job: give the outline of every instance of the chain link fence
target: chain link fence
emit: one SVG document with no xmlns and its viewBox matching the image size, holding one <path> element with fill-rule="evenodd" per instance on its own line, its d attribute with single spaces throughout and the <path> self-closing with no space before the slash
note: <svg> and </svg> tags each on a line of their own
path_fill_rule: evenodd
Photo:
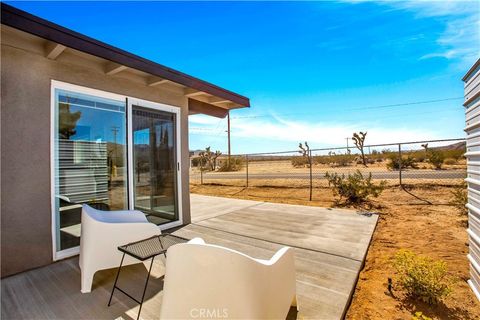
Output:
<svg viewBox="0 0 480 320">
<path fill-rule="evenodd" d="M 374 182 L 386 181 L 389 186 L 413 187 L 418 186 L 455 186 L 461 184 L 467 175 L 466 159 L 464 158 L 465 148 L 465 139 L 446 139 L 373 145 L 363 146 L 364 158 L 355 146 L 315 149 L 310 149 L 303 155 L 300 149 L 282 152 L 248 154 L 217 157 L 211 164 L 197 156 L 191 158 L 190 180 L 191 184 L 203 184 L 246 187 L 275 187 L 308 188 L 311 195 L 315 188 L 321 188 L 328 187 L 327 173 L 347 176 L 359 172 L 365 177 L 371 174 Z"/>
</svg>

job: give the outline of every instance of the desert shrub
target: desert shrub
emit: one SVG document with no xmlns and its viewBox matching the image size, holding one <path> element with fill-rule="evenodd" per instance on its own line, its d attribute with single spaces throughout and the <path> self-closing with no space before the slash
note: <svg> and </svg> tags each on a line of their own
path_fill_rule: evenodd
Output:
<svg viewBox="0 0 480 320">
<path fill-rule="evenodd" d="M 308 157 L 300 156 L 295 156 L 291 158 L 291 162 L 294 167 L 308 167 L 309 165 L 309 161 Z"/>
<path fill-rule="evenodd" d="M 445 158 L 443 152 L 435 150 L 429 150 L 428 155 L 428 162 L 434 166 L 436 170 L 437 169 L 441 169 L 443 163 Z"/>
<path fill-rule="evenodd" d="M 432 320 L 432 318 L 426 316 L 421 312 L 414 312 L 416 313 L 412 316 L 412 320 Z"/>
<path fill-rule="evenodd" d="M 377 157 L 376 162 L 379 162 L 377 163 L 383 162 L 384 159 L 382 158 L 378 158 Z"/>
<path fill-rule="evenodd" d="M 464 157 L 464 154 L 466 151 L 465 147 L 461 148 L 463 149 L 445 150 L 441 151 L 445 157 L 446 158 L 452 158 L 458 161 L 459 160 Z"/>
<path fill-rule="evenodd" d="M 240 157 L 232 157 L 230 160 L 226 159 L 219 166 L 217 171 L 222 172 L 240 171 L 243 167 L 244 163 L 244 159 Z"/>
<path fill-rule="evenodd" d="M 354 156 L 347 154 L 340 154 L 332 156 L 331 157 L 331 161 L 330 163 L 337 167 L 343 167 L 347 166 L 354 160 Z"/>
<path fill-rule="evenodd" d="M 454 188 L 455 189 L 451 191 L 452 198 L 450 202 L 450 204 L 454 206 L 458 211 L 461 214 L 466 215 L 468 214 L 468 210 L 465 205 L 468 201 L 467 183 L 465 181 L 460 184 Z"/>
<path fill-rule="evenodd" d="M 429 304 L 435 304 L 451 293 L 452 289 L 451 287 L 453 282 L 448 273 L 447 265 L 444 261 L 438 260 L 434 260 L 428 257 L 418 255 L 408 250 L 399 250 L 395 255 L 393 264 L 396 270 L 398 276 L 396 281 L 399 286 L 406 291 L 407 295 L 412 298 L 417 299 Z"/>
<path fill-rule="evenodd" d="M 455 165 L 457 162 L 457 160 L 453 158 L 447 158 L 442 162 L 446 165 Z"/>
<path fill-rule="evenodd" d="M 414 157 L 415 162 L 424 162 L 426 159 L 425 153 L 424 152 L 420 153 L 417 152 Z"/>
<path fill-rule="evenodd" d="M 191 163 L 193 167 L 198 167 L 205 166 L 206 164 L 205 160 L 203 158 L 199 157 L 195 157 L 191 159 Z"/>
<path fill-rule="evenodd" d="M 328 172 L 324 175 L 328 181 L 329 186 L 331 186 L 336 197 L 339 197 L 339 200 L 345 199 L 346 202 L 351 203 L 359 203 L 367 201 L 369 196 L 378 197 L 384 189 L 387 181 L 382 181 L 378 184 L 374 184 L 372 181 L 372 176 L 370 172 L 368 177 L 364 177 L 361 172 L 358 170 L 350 176 L 350 174 L 346 177 L 342 174 L 341 176 L 336 173 L 331 174 Z"/>
<path fill-rule="evenodd" d="M 324 155 L 320 156 L 313 156 L 312 158 L 312 162 L 315 164 L 322 164 L 326 165 L 331 163 L 331 157 L 329 156 Z"/>
<path fill-rule="evenodd" d="M 397 154 L 390 154 L 388 157 L 389 161 L 387 164 L 387 168 L 393 170 L 399 170 L 400 168 L 400 160 Z M 402 169 L 410 168 L 415 169 L 417 168 L 415 161 L 415 160 L 412 156 L 408 155 L 409 156 L 402 156 L 401 165 Z"/>
</svg>

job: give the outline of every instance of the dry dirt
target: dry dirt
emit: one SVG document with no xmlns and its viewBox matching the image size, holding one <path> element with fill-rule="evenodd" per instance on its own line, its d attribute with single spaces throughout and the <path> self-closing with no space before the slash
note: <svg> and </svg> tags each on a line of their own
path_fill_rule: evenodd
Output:
<svg viewBox="0 0 480 320">
<path fill-rule="evenodd" d="M 418 311 L 433 319 L 480 319 L 480 304 L 475 298 L 466 281 L 469 277 L 469 267 L 466 255 L 468 251 L 468 242 L 466 230 L 466 216 L 458 213 L 456 209 L 449 204 L 452 188 L 436 186 L 411 189 L 411 192 L 420 198 L 429 200 L 434 204 L 427 204 L 396 187 L 387 188 L 379 198 L 372 200 L 369 209 L 379 213 L 380 217 L 366 260 L 364 269 L 360 274 L 355 293 L 346 319 L 411 319 L 413 314 Z M 390 260 L 396 251 L 401 248 L 409 249 L 417 253 L 446 261 L 451 275 L 458 279 L 450 296 L 442 303 L 435 306 L 431 306 L 405 298 L 401 290 L 394 287 L 393 296 L 387 292 L 387 278 L 395 276 Z M 313 201 L 308 201 L 309 190 L 305 188 L 273 188 L 269 187 L 249 188 L 213 185 L 191 185 L 191 192 L 202 194 L 274 202 L 330 207 L 335 206 L 334 199 L 330 190 L 326 188 L 316 188 L 313 194 Z"/>
</svg>

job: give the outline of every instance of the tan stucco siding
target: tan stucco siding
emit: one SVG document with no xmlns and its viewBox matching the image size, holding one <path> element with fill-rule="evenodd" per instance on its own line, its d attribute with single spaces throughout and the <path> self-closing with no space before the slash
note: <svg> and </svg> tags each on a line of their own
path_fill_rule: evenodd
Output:
<svg viewBox="0 0 480 320">
<path fill-rule="evenodd" d="M 2 260 L 1 273 L 2 277 L 51 263 L 52 259 L 52 220 L 50 185 L 50 158 L 51 80 L 56 80 L 142 99 L 181 107 L 182 195 L 182 211 L 184 224 L 190 222 L 189 180 L 188 173 L 188 101 L 181 90 L 169 90 L 156 87 L 152 87 L 124 76 L 108 76 L 99 68 L 87 67 L 61 60 L 50 60 L 39 54 L 5 44 L 2 39 L 1 58 L 1 220 L 1 256 Z"/>
</svg>

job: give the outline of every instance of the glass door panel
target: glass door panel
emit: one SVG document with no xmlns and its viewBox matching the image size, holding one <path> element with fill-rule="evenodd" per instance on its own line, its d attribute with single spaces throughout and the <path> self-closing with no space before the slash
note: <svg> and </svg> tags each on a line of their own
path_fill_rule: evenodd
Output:
<svg viewBox="0 0 480 320">
<path fill-rule="evenodd" d="M 176 113 L 147 108 L 132 104 L 132 133 L 133 149 L 133 188 L 134 208 L 145 213 L 149 221 L 158 225 L 178 220 L 177 189 L 176 130 Z"/>
<path fill-rule="evenodd" d="M 80 240 L 81 205 L 87 203 L 99 209 L 106 210 L 127 209 L 127 173 L 126 166 L 127 162 L 126 147 L 126 117 L 125 102 L 58 89 L 55 89 L 54 132 L 54 192 L 56 240 L 56 250 L 61 251 L 79 246 Z"/>
</svg>

